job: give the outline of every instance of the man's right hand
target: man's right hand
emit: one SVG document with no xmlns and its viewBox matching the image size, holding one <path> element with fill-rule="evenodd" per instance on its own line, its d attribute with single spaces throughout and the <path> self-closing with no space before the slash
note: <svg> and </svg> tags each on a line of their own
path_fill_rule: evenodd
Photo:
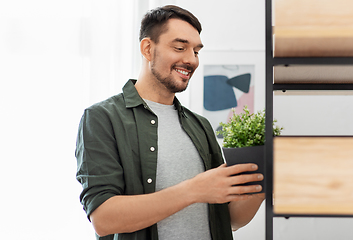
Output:
<svg viewBox="0 0 353 240">
<path fill-rule="evenodd" d="M 257 170 L 257 164 L 240 164 L 227 167 L 227 165 L 223 164 L 217 168 L 209 170 L 199 174 L 193 178 L 189 180 L 190 193 L 195 202 L 218 203 L 224 203 L 234 201 L 245 200 L 251 198 L 251 195 L 246 193 L 254 193 L 262 191 L 261 185 L 239 186 L 239 184 L 250 182 L 254 182 L 263 180 L 263 175 L 258 173 L 250 174 L 240 174 L 245 172 L 249 172 Z"/>
<path fill-rule="evenodd" d="M 245 193 L 261 192 L 261 186 L 236 186 L 239 184 L 262 180 L 262 174 L 247 174 L 232 176 L 244 172 L 254 171 L 258 167 L 254 164 L 241 164 L 228 167 L 224 164 L 216 168 L 199 174 L 193 178 L 182 182 L 178 184 L 160 191 L 149 194 L 133 195 L 124 195 L 111 197 L 90 214 L 90 218 L 98 235 L 103 236 L 114 233 L 133 232 L 148 227 L 196 202 L 213 203 L 222 203 L 250 199 L 252 196 Z"/>
</svg>

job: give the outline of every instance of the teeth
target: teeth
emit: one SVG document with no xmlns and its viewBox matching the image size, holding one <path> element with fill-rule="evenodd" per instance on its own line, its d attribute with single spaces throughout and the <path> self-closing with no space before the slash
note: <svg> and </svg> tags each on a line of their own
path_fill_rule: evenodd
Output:
<svg viewBox="0 0 353 240">
<path fill-rule="evenodd" d="M 176 71 L 182 74 L 187 76 L 188 74 L 188 72 L 178 69 L 175 69 Z"/>
</svg>

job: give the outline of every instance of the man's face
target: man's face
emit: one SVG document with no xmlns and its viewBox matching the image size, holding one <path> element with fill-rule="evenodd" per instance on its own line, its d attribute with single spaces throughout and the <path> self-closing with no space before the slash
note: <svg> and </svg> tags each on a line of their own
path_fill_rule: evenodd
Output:
<svg viewBox="0 0 353 240">
<path fill-rule="evenodd" d="M 199 64 L 198 53 L 203 46 L 198 31 L 187 22 L 179 19 L 170 19 L 167 23 L 167 28 L 168 30 L 160 35 L 158 44 L 155 45 L 151 62 L 151 71 L 160 84 L 164 85 L 170 92 L 175 93 L 184 91 L 187 87 L 189 80 Z"/>
</svg>

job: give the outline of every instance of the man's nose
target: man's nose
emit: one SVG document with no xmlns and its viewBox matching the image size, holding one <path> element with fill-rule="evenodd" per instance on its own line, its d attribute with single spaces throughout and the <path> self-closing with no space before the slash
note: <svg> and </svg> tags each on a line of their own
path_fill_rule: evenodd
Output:
<svg viewBox="0 0 353 240">
<path fill-rule="evenodd" d="M 192 65 L 192 66 L 196 68 L 198 65 L 198 57 L 195 53 L 194 50 L 191 49 L 187 51 L 184 56 L 183 63 Z"/>
</svg>

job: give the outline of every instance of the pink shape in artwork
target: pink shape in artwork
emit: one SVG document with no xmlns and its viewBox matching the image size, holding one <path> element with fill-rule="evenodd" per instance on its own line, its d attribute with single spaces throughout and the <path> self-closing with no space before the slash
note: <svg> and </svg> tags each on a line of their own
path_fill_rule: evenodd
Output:
<svg viewBox="0 0 353 240">
<path fill-rule="evenodd" d="M 248 93 L 244 93 L 238 100 L 237 98 L 237 107 L 233 108 L 230 111 L 228 116 L 228 120 L 233 114 L 233 109 L 234 109 L 237 114 L 243 112 L 243 109 L 246 104 L 249 110 L 251 114 L 252 113 L 254 112 L 254 86 L 251 86 Z"/>
</svg>

